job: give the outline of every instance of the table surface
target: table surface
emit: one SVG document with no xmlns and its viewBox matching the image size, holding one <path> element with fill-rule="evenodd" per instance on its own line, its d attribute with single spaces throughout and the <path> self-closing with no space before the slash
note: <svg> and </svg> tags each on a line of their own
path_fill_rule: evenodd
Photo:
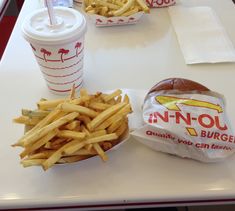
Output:
<svg viewBox="0 0 235 211">
<path fill-rule="evenodd" d="M 12 123 L 12 118 L 18 116 L 21 108 L 34 108 L 36 101 L 42 97 L 56 97 L 49 93 L 29 46 L 22 37 L 20 27 L 23 19 L 31 11 L 39 7 L 37 1 L 26 0 L 0 64 L 0 108 L 0 128 L 1 133 L 0 152 L 1 167 L 0 174 L 0 209 L 8 208 L 37 207 L 78 207 L 88 209 L 146 206 L 163 206 L 218 203 L 229 203 L 235 201 L 235 155 L 223 162 L 215 164 L 207 164 L 187 159 L 183 159 L 154 151 L 148 148 L 131 138 L 117 150 L 109 154 L 109 160 L 106 164 L 97 158 L 70 165 L 55 167 L 45 172 L 41 168 L 35 167 L 24 169 L 19 163 L 18 155 L 21 150 L 10 147 L 23 133 L 23 127 Z M 132 96 L 139 99 L 143 99 L 143 90 L 147 90 L 158 81 L 170 77 L 182 77 L 195 80 L 224 95 L 227 101 L 227 111 L 234 126 L 235 120 L 235 102 L 234 93 L 235 63 L 185 65 L 166 7 L 161 9 L 152 9 L 150 15 L 145 15 L 137 25 L 102 28 L 97 28 L 88 21 L 88 31 L 86 35 L 84 70 L 84 85 L 90 92 L 120 88 L 135 89 L 137 94 Z M 235 45 L 235 27 L 233 27 L 235 18 L 235 6 L 231 0 L 183 0 L 176 3 L 190 6 L 207 5 L 215 10 L 234 45 Z"/>
</svg>

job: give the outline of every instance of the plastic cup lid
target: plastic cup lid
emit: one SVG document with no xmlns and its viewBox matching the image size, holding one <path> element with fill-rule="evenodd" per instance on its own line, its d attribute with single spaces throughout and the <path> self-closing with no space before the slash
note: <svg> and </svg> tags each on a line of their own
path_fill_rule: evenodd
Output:
<svg viewBox="0 0 235 211">
<path fill-rule="evenodd" d="M 49 17 L 48 15 L 47 8 L 42 8 L 44 9 L 37 10 L 29 15 L 24 21 L 22 27 L 23 36 L 24 36 L 26 40 L 32 40 L 35 42 L 47 42 L 51 44 L 61 42 L 66 42 L 74 37 L 78 37 L 82 35 L 86 32 L 86 21 L 83 15 L 79 12 L 73 9 L 64 7 L 55 7 L 54 10 L 57 22 L 57 25 L 50 25 Z"/>
</svg>

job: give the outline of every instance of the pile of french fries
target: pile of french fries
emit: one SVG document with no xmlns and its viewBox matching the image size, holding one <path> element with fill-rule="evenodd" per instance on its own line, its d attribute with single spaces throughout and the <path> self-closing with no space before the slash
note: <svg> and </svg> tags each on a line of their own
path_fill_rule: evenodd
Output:
<svg viewBox="0 0 235 211">
<path fill-rule="evenodd" d="M 37 104 L 37 110 L 32 110 L 22 109 L 22 115 L 14 119 L 13 122 L 24 124 L 26 128 L 30 128 L 13 146 L 19 146 L 25 148 L 20 154 L 21 160 L 21 164 L 25 167 L 33 166 L 37 165 L 41 166 L 46 170 L 56 164 L 76 162 L 97 155 L 104 161 L 108 159 L 105 152 L 123 140 L 128 135 L 128 119 L 127 115 L 131 113 L 132 109 L 127 95 L 122 96 L 122 90 L 117 90 L 110 94 L 106 94 L 99 92 L 95 94 L 90 94 L 84 89 L 80 89 L 80 95 L 78 98 L 73 87 L 68 98 L 52 100 L 41 99 Z"/>
<path fill-rule="evenodd" d="M 95 14 L 103 16 L 108 17 L 125 16 L 126 17 L 134 14 L 140 11 L 142 11 L 146 13 L 149 13 L 149 8 L 144 1 L 145 0 L 85 0 L 84 3 L 85 7 L 85 11 L 89 14 Z"/>
</svg>

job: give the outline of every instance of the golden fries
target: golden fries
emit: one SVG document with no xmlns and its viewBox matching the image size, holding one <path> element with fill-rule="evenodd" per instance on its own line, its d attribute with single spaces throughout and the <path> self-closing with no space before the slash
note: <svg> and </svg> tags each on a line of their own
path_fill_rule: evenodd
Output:
<svg viewBox="0 0 235 211">
<path fill-rule="evenodd" d="M 14 122 L 24 124 L 26 128 L 30 125 L 31 129 L 24 134 L 13 146 L 20 146 L 25 149 L 20 153 L 21 163 L 24 167 L 35 166 L 40 166 L 45 170 L 56 164 L 76 162 L 97 155 L 105 162 L 108 158 L 105 152 L 123 140 L 123 136 L 128 132 L 128 122 L 127 115 L 132 112 L 128 96 L 121 97 L 122 91 L 117 90 L 110 94 L 104 94 L 98 91 L 95 95 L 88 94 L 87 90 L 82 89 L 78 98 L 73 87 L 70 94 L 67 99 L 45 100 L 41 100 L 37 102 L 37 110 L 22 109 L 22 116 L 14 119 Z M 117 0 L 110 0 L 109 4 L 114 4 Z M 99 0 L 98 3 L 101 4 L 104 2 Z M 34 124 L 29 124 L 30 122 L 34 122 Z"/>
<path fill-rule="evenodd" d="M 85 0 L 84 3 L 85 7 L 85 11 L 89 14 L 95 14 L 107 17 L 120 16 L 129 16 L 141 11 L 148 13 L 150 11 L 146 3 L 142 0 Z"/>
</svg>

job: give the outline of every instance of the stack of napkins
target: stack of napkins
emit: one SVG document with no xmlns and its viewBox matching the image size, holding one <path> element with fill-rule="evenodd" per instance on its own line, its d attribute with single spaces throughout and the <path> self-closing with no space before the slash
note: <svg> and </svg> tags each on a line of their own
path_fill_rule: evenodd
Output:
<svg viewBox="0 0 235 211">
<path fill-rule="evenodd" d="M 215 12 L 212 8 L 208 7 L 193 7 L 173 6 L 168 9 L 172 24 L 176 33 L 186 64 L 205 63 L 228 62 L 235 62 L 235 50 L 232 43 L 227 34 L 225 30 Z"/>
</svg>

